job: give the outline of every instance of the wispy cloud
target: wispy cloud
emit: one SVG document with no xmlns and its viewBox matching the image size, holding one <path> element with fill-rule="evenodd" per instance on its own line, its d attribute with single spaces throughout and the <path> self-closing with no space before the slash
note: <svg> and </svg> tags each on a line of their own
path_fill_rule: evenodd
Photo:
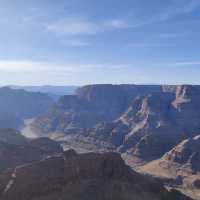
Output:
<svg viewBox="0 0 200 200">
<path fill-rule="evenodd" d="M 160 22 L 169 20 L 180 15 L 183 15 L 191 13 L 194 11 L 195 11 L 200 8 L 200 1 L 198 0 L 173 0 L 173 3 L 171 4 L 167 7 L 160 13 L 158 14 L 149 21 L 153 23 L 156 22 Z"/>
<path fill-rule="evenodd" d="M 87 72 L 95 70 L 118 70 L 126 68 L 130 66 L 126 64 L 116 64 L 104 63 L 100 64 L 82 63 L 84 64 L 76 63 L 52 63 L 40 62 L 25 60 L 0 60 L 0 72 L 13 73 L 36 73 L 38 74 L 42 72 L 49 72 L 56 73 L 54 72 L 65 73 L 85 72 Z"/>
<path fill-rule="evenodd" d="M 116 76 L 117 77 L 116 81 L 119 81 L 119 77 L 122 73 L 122 71 L 130 69 L 128 65 L 124 65 L 108 63 L 96 64 L 85 63 L 81 64 L 77 62 L 78 63 L 54 63 L 40 62 L 28 60 L 25 61 L 21 60 L 0 60 L 0 84 L 2 85 L 6 84 L 7 85 L 17 84 L 22 85 L 31 85 L 29 84 L 37 85 L 41 85 L 52 84 L 56 85 L 71 84 L 76 84 L 80 85 L 84 84 L 99 83 L 112 81 L 109 76 L 104 76 L 107 74 L 116 73 L 117 75 L 113 77 L 114 80 Z M 100 77 L 104 77 L 103 79 Z"/>
<path fill-rule="evenodd" d="M 44 24 L 44 19 L 48 19 L 48 14 L 36 14 L 32 16 L 28 16 L 23 19 L 27 22 L 37 21 L 37 23 L 42 24 L 47 31 L 55 33 L 61 35 L 93 35 L 99 33 L 120 29 L 136 28 L 161 22 L 164 22 L 179 16 L 192 13 L 200 8 L 200 0 L 171 0 L 165 8 L 161 8 L 158 12 L 151 16 L 148 16 L 148 18 L 140 19 L 122 18 L 124 17 L 97 21 L 89 17 L 82 16 L 78 15 L 74 17 L 70 16 L 58 19 L 55 19 L 52 21 L 47 20 Z"/>
<path fill-rule="evenodd" d="M 200 1 L 198 0 L 174 0 L 174 5 L 170 6 L 172 7 L 167 8 L 165 13 L 163 13 L 163 19 L 167 19 L 169 18 L 177 15 L 188 14 L 198 9 L 199 9 L 200 5 Z"/>
<path fill-rule="evenodd" d="M 200 1 L 198 0 L 172 0 L 172 3 L 171 3 L 166 7 L 157 13 L 147 19 L 139 20 L 132 25 L 132 27 L 136 28 L 159 23 L 168 21 L 169 20 L 176 18 L 176 17 L 184 15 L 189 14 L 200 9 Z"/>
<path fill-rule="evenodd" d="M 170 43 L 133 43 L 129 44 L 130 47 L 139 48 L 151 48 L 156 47 L 154 48 L 165 47 L 173 47 L 177 45 Z"/>
<path fill-rule="evenodd" d="M 179 67 L 184 66 L 182 67 L 189 66 L 199 66 L 200 65 L 200 61 L 183 61 L 185 62 L 180 62 L 170 63 L 169 66 L 174 66 Z"/>
<path fill-rule="evenodd" d="M 73 64 L 72 66 L 68 65 L 64 65 L 53 63 L 39 62 L 35 61 L 23 60 L 0 60 L 0 72 L 13 73 L 39 73 L 37 74 L 44 72 L 55 72 L 61 70 L 65 71 L 66 72 L 70 72 L 74 71 Z"/>
<path fill-rule="evenodd" d="M 105 21 L 95 22 L 94 21 L 81 17 L 83 18 L 69 18 L 71 17 L 68 18 L 59 20 L 55 22 L 46 24 L 45 27 L 48 31 L 53 32 L 57 34 L 64 35 L 91 35 L 108 31 L 111 31 L 115 29 L 126 29 L 131 27 L 131 26 L 128 21 L 121 19 L 113 19 Z"/>
<path fill-rule="evenodd" d="M 6 60 L 0 60 L 0 72 L 15 73 L 21 72 L 22 73 L 27 73 L 32 72 L 38 69 L 39 67 L 41 71 L 42 70 L 46 67 L 45 66 L 38 63 L 27 61 L 22 61 Z"/>
<path fill-rule="evenodd" d="M 91 43 L 82 39 L 74 38 L 70 38 L 68 39 L 64 39 L 59 42 L 63 43 L 61 44 L 65 46 L 77 47 L 81 47 L 90 46 L 91 44 Z"/>
<path fill-rule="evenodd" d="M 167 33 L 163 33 L 156 35 L 156 37 L 165 38 L 170 38 L 185 37 L 190 35 L 190 33 L 188 32 L 175 33 L 171 32 L 173 33 L 165 32 Z"/>
<path fill-rule="evenodd" d="M 133 26 L 130 24 L 131 23 L 127 21 L 122 19 L 112 19 L 114 20 L 110 20 L 106 21 L 103 25 L 104 25 L 104 28 L 113 29 L 113 28 L 118 29 L 123 29 L 130 28 Z"/>
<path fill-rule="evenodd" d="M 87 34 L 85 35 L 97 33 L 99 29 L 98 25 L 90 21 L 84 19 L 72 18 L 67 18 L 69 19 L 65 19 L 59 20 L 53 23 L 50 23 L 46 25 L 46 29 L 51 32 L 53 32 L 57 34 L 66 35 L 64 34 L 70 35 L 74 35 Z"/>
</svg>

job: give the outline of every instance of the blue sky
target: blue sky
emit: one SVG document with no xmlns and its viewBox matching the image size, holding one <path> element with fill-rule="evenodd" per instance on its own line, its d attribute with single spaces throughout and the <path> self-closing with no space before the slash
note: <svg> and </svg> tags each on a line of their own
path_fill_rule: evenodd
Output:
<svg viewBox="0 0 200 200">
<path fill-rule="evenodd" d="M 14 84 L 25 85 L 42 85 L 46 84 L 57 85 L 80 85 L 96 83 L 147 83 L 180 84 L 188 83 L 193 84 L 200 84 L 200 0 L 107 0 L 0 0 L 0 85 Z"/>
</svg>

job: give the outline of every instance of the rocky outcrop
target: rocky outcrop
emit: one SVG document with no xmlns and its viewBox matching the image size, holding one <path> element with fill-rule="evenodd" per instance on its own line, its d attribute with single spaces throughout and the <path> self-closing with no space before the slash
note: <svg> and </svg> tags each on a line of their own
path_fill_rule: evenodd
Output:
<svg viewBox="0 0 200 200">
<path fill-rule="evenodd" d="M 157 160 L 151 162 L 145 165 L 140 167 L 139 169 L 141 172 L 148 173 L 157 177 L 170 180 L 170 184 L 179 186 L 189 189 L 187 188 L 194 189 L 199 189 L 200 173 L 200 137 L 199 135 L 195 137 L 187 139 L 183 141 L 168 152 L 161 158 Z"/>
<path fill-rule="evenodd" d="M 173 162 L 183 165 L 189 165 L 194 172 L 200 172 L 200 135 L 185 140 L 171 150 L 170 152 L 166 153 L 164 157 L 162 158 L 168 160 L 169 162 Z"/>
<path fill-rule="evenodd" d="M 20 145 L 27 144 L 27 140 L 28 142 L 27 138 L 26 138 L 19 133 L 21 132 L 15 129 L 0 129 L 0 141 L 8 144 Z"/>
<path fill-rule="evenodd" d="M 48 138 L 43 137 L 43 139 L 41 136 L 40 138 L 36 138 L 36 139 L 29 140 L 28 145 L 37 149 L 39 149 L 44 152 L 48 155 L 52 155 L 57 154 L 62 152 L 63 150 L 59 143 L 52 140 Z"/>
<path fill-rule="evenodd" d="M 95 199 L 100 200 L 147 200 L 151 199 L 158 200 L 188 200 L 191 199 L 175 191 L 168 191 L 163 187 L 161 183 L 149 178 L 138 174 L 125 165 L 123 161 L 118 154 L 113 153 L 99 154 L 94 153 L 82 154 L 78 154 L 71 150 L 64 153 L 64 155 L 59 157 L 52 157 L 42 161 L 16 168 L 8 183 L 5 187 L 1 194 L 1 200 L 18 200 L 16 199 L 24 200 L 58 200 L 56 199 L 65 200 L 91 200 Z M 4 184 L 6 179 L 4 174 Z"/>
<path fill-rule="evenodd" d="M 47 138 L 42 138 L 34 139 L 30 140 L 20 135 L 20 133 L 11 129 L 6 129 L 8 130 L 0 130 L 0 174 L 5 170 L 9 168 L 14 168 L 19 165 L 22 165 L 26 163 L 30 163 L 41 160 L 51 155 L 62 153 L 63 151 L 61 147 L 58 143 Z"/>
</svg>

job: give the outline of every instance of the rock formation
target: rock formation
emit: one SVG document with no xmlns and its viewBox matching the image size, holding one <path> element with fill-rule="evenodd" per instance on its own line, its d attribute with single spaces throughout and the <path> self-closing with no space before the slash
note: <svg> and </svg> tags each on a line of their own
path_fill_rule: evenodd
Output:
<svg viewBox="0 0 200 200">
<path fill-rule="evenodd" d="M 22 166 L 15 169 L 9 179 L 6 174 L 0 180 L 4 185 L 4 190 L 2 186 L 1 199 L 4 200 L 50 200 L 91 200 L 95 199 L 100 200 L 150 200 L 148 199 L 157 200 L 191 200 L 187 197 L 174 190 L 172 191 L 167 191 L 160 182 L 156 181 L 151 178 L 140 175 L 132 170 L 127 166 L 124 163 L 118 154 L 114 153 L 99 154 L 95 153 L 82 154 L 78 154 L 72 150 L 69 150 L 62 156 L 48 158 L 42 161 Z"/>
<path fill-rule="evenodd" d="M 70 95 L 61 97 L 59 102 L 46 113 L 36 118 L 30 126 L 38 135 L 45 135 L 61 133 L 65 136 L 70 136 L 70 142 L 72 142 L 72 137 L 77 143 L 77 138 L 80 137 L 84 140 L 90 141 L 103 141 L 115 146 L 115 150 L 121 152 L 127 159 L 132 158 L 133 162 L 137 162 L 141 163 L 150 161 L 159 158 L 176 145 L 183 140 L 196 134 L 200 129 L 200 112 L 198 104 L 200 100 L 200 87 L 187 85 L 177 86 L 151 86 L 129 85 L 93 85 L 80 88 L 75 95 Z"/>
</svg>

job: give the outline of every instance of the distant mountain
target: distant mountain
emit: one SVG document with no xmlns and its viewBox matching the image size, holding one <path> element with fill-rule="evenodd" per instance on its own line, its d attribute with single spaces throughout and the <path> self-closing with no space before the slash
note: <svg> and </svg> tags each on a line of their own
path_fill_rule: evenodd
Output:
<svg viewBox="0 0 200 200">
<path fill-rule="evenodd" d="M 65 200 L 114 200 L 150 200 L 148 199 L 157 200 L 189 200 L 191 199 L 174 190 L 170 191 L 167 191 L 160 182 L 156 181 L 151 178 L 140 175 L 132 170 L 127 166 L 124 163 L 118 154 L 113 153 L 101 154 L 92 153 L 84 154 L 77 154 L 74 151 L 70 150 L 59 156 L 50 157 L 41 161 L 26 165 L 16 167 L 13 171 L 3 173 L 0 177 L 0 196 L 1 200 L 37 200 L 58 200 L 56 199 Z"/>
<path fill-rule="evenodd" d="M 41 93 L 37 92 L 28 92 L 24 90 L 20 89 L 12 89 L 8 87 L 2 87 L 4 88 L 0 88 L 0 128 L 18 128 L 23 124 L 23 120 L 29 118 L 35 117 L 40 114 L 44 112 L 54 103 L 53 99 L 46 94 Z"/>
<path fill-rule="evenodd" d="M 36 92 L 47 93 L 47 94 L 59 96 L 68 95 L 74 94 L 75 90 L 79 87 L 75 86 L 53 86 L 49 85 L 39 86 L 24 86 L 23 86 L 12 85 L 8 87 L 11 87 L 13 89 L 24 89 L 25 91 L 32 92 Z"/>
</svg>

